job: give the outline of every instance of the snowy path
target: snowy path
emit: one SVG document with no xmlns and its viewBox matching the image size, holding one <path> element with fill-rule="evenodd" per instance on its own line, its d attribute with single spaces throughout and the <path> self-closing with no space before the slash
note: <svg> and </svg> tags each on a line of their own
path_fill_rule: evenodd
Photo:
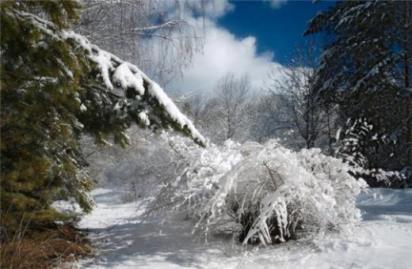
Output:
<svg viewBox="0 0 412 269">
<path fill-rule="evenodd" d="M 142 211 L 137 203 L 121 203 L 119 195 L 109 190 L 100 189 L 93 192 L 98 206 L 93 212 L 82 220 L 79 225 L 90 230 L 90 237 L 99 249 L 98 255 L 93 259 L 81 261 L 80 268 L 154 268 L 158 269 L 169 268 L 251 268 L 255 269 L 266 268 L 361 268 L 379 269 L 394 268 L 404 269 L 412 268 L 412 190 L 388 190 L 384 189 L 374 190 L 368 194 L 364 194 L 359 198 L 358 205 L 364 213 L 364 221 L 351 230 L 357 236 L 330 235 L 312 243 L 299 243 L 295 242 L 263 249 L 254 249 L 246 250 L 228 243 L 213 243 L 206 245 L 193 239 L 190 233 L 190 226 L 183 222 L 167 228 L 157 223 L 140 222 Z"/>
</svg>

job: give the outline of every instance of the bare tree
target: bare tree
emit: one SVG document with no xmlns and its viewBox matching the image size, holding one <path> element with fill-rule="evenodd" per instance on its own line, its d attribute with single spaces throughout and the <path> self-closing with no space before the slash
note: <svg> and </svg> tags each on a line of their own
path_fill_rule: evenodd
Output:
<svg viewBox="0 0 412 269">
<path fill-rule="evenodd" d="M 178 98 L 174 99 L 175 103 L 181 108 L 184 113 L 190 117 L 195 126 L 199 126 L 200 128 L 205 127 L 207 121 L 207 111 L 214 109 L 210 107 L 209 101 L 209 97 L 207 95 L 200 93 L 190 93 L 188 94 L 184 94 Z"/>
<path fill-rule="evenodd" d="M 263 142 L 274 137 L 281 139 L 283 144 L 287 146 L 293 147 L 297 139 L 297 135 L 293 130 L 295 129 L 289 111 L 286 109 L 282 109 L 282 98 L 277 94 L 271 92 L 259 96 L 251 105 L 251 115 L 253 118 L 251 121 L 251 138 L 259 142 Z"/>
<path fill-rule="evenodd" d="M 194 93 L 179 97 L 177 103 L 181 108 L 192 120 L 201 131 L 216 143 L 220 143 L 228 139 L 232 139 L 242 141 L 250 138 L 249 131 L 252 125 L 249 120 L 252 114 L 252 97 L 250 93 L 250 84 L 247 76 L 236 77 L 232 74 L 228 74 L 221 78 L 216 85 L 214 92 L 208 94 Z"/>
<path fill-rule="evenodd" d="M 251 85 L 247 76 L 243 76 L 237 79 L 233 74 L 228 74 L 219 81 L 216 88 L 216 101 L 219 108 L 220 119 L 223 123 L 224 137 L 226 139 L 232 139 L 238 134 L 241 127 L 245 120 L 246 116 L 245 110 Z"/>
<path fill-rule="evenodd" d="M 329 141 L 331 141 L 331 130 L 326 128 L 331 128 L 330 123 L 331 119 L 330 115 L 331 111 L 330 107 L 325 111 L 318 94 L 313 84 L 315 75 L 314 68 L 316 66 L 315 47 L 309 44 L 303 49 L 297 51 L 290 67 L 282 71 L 282 76 L 280 80 L 278 70 L 270 75 L 272 82 L 269 87 L 270 91 L 280 99 L 282 109 L 287 111 L 286 113 L 290 115 L 290 121 L 293 127 L 304 141 L 305 147 L 310 148 L 315 146 L 317 141 L 322 134 L 326 132 L 329 134 Z"/>
<path fill-rule="evenodd" d="M 114 53 L 127 60 L 138 65 L 144 71 L 159 82 L 164 85 L 176 76 L 182 74 L 182 69 L 189 64 L 195 52 L 201 48 L 202 41 L 195 28 L 184 16 L 183 1 L 145 0 L 108 0 L 104 1 L 98 0 L 83 0 L 84 8 L 81 18 L 75 30 L 103 48 Z"/>
</svg>

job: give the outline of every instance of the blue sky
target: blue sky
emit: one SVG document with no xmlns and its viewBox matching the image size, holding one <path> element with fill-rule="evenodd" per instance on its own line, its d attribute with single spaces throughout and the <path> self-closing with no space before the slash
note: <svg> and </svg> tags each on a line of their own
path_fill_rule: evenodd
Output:
<svg viewBox="0 0 412 269">
<path fill-rule="evenodd" d="M 257 52 L 262 53 L 266 51 L 272 51 L 274 54 L 274 60 L 282 64 L 288 64 L 294 48 L 304 41 L 303 32 L 305 31 L 308 21 L 320 11 L 326 9 L 335 3 L 332 1 L 319 1 L 315 3 L 311 0 L 299 1 L 280 1 L 277 7 L 273 7 L 270 2 L 256 1 L 230 1 L 234 8 L 218 20 L 218 25 L 227 29 L 239 38 L 243 38 L 251 35 L 256 37 L 257 43 Z"/>
<path fill-rule="evenodd" d="M 303 34 L 307 27 L 308 21 L 319 12 L 335 4 L 335 1 L 319 1 L 315 3 L 310 0 L 293 1 L 289 0 L 273 0 L 267 1 L 257 0 L 251 1 L 211 0 L 204 10 L 207 17 L 193 16 L 194 27 L 204 36 L 201 53 L 195 54 L 190 65 L 184 71 L 182 79 L 174 81 L 171 87 L 173 90 L 187 92 L 200 92 L 211 93 L 219 80 L 227 74 L 233 74 L 237 76 L 247 76 L 256 92 L 264 90 L 273 75 L 279 79 L 284 78 L 285 72 L 290 65 L 294 50 L 302 44 L 306 38 Z M 316 39 L 321 42 L 322 37 Z M 197 1 L 193 3 L 201 3 Z"/>
</svg>

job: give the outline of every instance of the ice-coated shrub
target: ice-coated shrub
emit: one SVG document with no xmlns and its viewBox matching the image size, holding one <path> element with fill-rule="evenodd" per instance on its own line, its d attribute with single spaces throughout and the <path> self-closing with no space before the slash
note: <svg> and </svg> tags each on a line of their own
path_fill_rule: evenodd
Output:
<svg viewBox="0 0 412 269">
<path fill-rule="evenodd" d="M 269 141 L 263 145 L 251 141 L 241 145 L 228 140 L 223 146 L 210 145 L 205 149 L 190 147 L 175 138 L 174 143 L 175 147 L 187 160 L 187 167 L 177 179 L 163 187 L 151 207 L 152 212 L 161 209 L 167 209 L 167 212 L 178 212 L 195 221 L 194 231 L 204 235 L 206 239 L 211 235 L 232 235 L 244 244 L 266 244 L 278 243 L 322 231 L 337 229 L 343 224 L 356 222 L 361 216 L 355 205 L 355 198 L 365 184 L 362 180 L 358 180 L 351 176 L 350 171 L 351 167 L 338 159 L 324 155 L 317 149 L 303 150 L 295 152 L 283 147 L 274 140 Z"/>
</svg>

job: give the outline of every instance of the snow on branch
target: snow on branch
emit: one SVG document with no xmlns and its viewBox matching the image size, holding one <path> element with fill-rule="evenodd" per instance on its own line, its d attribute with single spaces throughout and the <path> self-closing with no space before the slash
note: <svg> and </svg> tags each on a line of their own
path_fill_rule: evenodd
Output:
<svg viewBox="0 0 412 269">
<path fill-rule="evenodd" d="M 136 98 L 140 97 L 142 101 L 149 102 L 151 106 L 157 106 L 161 111 L 157 117 L 166 117 L 167 121 L 171 121 L 173 128 L 183 132 L 193 138 L 198 144 L 205 145 L 205 138 L 199 132 L 188 118 L 182 113 L 159 85 L 147 76 L 136 66 L 120 59 L 116 56 L 99 48 L 91 43 L 84 37 L 73 32 L 64 32 L 65 39 L 71 39 L 88 51 L 90 60 L 97 64 L 106 87 L 110 90 L 114 90 L 118 87 L 125 95 L 127 90 L 132 90 L 136 93 Z M 145 115 L 145 111 L 138 114 L 143 118 L 146 124 L 150 124 L 151 120 L 151 115 Z"/>
<path fill-rule="evenodd" d="M 173 27 L 180 24 L 184 24 L 187 23 L 183 20 L 173 20 L 157 25 L 153 25 L 144 27 L 134 28 L 133 31 L 141 31 L 139 32 L 146 31 L 155 31 L 160 29 L 169 28 Z"/>
<path fill-rule="evenodd" d="M 181 112 L 160 86 L 146 75 L 136 66 L 123 60 L 91 43 L 87 38 L 72 31 L 59 30 L 50 22 L 29 13 L 17 11 L 15 14 L 21 18 L 29 21 L 45 35 L 57 40 L 61 40 L 72 45 L 76 49 L 80 49 L 84 51 L 87 59 L 95 68 L 98 74 L 95 77 L 101 89 L 105 90 L 112 96 L 116 96 L 118 100 L 114 107 L 115 110 L 125 109 L 128 113 L 137 115 L 136 120 L 140 125 L 157 129 L 171 128 L 184 134 L 190 137 L 198 144 L 204 146 L 206 145 L 206 140 L 195 127 L 191 121 Z"/>
</svg>

